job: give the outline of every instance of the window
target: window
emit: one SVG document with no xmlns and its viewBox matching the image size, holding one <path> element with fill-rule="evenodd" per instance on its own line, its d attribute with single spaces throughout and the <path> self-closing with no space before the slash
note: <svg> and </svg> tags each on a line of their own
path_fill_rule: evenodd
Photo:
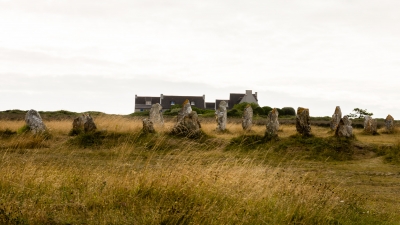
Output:
<svg viewBox="0 0 400 225">
<path fill-rule="evenodd" d="M 151 105 L 151 101 L 146 101 L 145 105 L 146 104 L 147 105 Z"/>
<path fill-rule="evenodd" d="M 175 102 L 173 101 L 170 102 L 171 105 L 175 105 Z"/>
<path fill-rule="evenodd" d="M 143 112 L 145 110 L 141 109 L 140 108 L 140 112 Z"/>
<path fill-rule="evenodd" d="M 195 102 L 193 101 L 191 101 L 191 105 L 195 105 Z"/>
</svg>

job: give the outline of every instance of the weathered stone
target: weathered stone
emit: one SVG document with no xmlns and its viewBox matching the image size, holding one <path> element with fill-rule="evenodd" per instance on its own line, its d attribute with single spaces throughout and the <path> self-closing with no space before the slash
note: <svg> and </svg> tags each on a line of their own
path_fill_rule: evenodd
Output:
<svg viewBox="0 0 400 225">
<path fill-rule="evenodd" d="M 73 130 L 78 131 L 83 131 L 84 129 L 84 125 L 87 120 L 87 116 L 84 114 L 80 116 L 76 118 L 75 118 L 72 125 L 73 125 Z"/>
<path fill-rule="evenodd" d="M 342 117 L 342 113 L 340 107 L 341 106 L 336 106 L 334 114 L 332 116 L 331 123 L 330 121 L 330 126 L 331 130 L 335 131 Z"/>
<path fill-rule="evenodd" d="M 377 134 L 377 120 L 372 118 L 371 116 L 365 116 L 364 119 L 364 131 L 371 134 Z"/>
<path fill-rule="evenodd" d="M 149 119 L 143 119 L 143 126 L 142 131 L 145 133 L 155 133 L 155 128 L 154 130 L 153 122 Z"/>
<path fill-rule="evenodd" d="M 149 119 L 155 124 L 159 125 L 163 125 L 164 123 L 164 121 L 162 111 L 162 106 L 158 103 L 154 104 L 153 104 L 149 114 Z"/>
<path fill-rule="evenodd" d="M 242 126 L 245 131 L 250 131 L 252 127 L 253 110 L 250 104 L 248 104 L 244 110 L 243 116 L 242 119 Z"/>
<path fill-rule="evenodd" d="M 97 128 L 94 122 L 92 117 L 88 114 L 87 116 L 86 114 L 86 120 L 84 124 L 84 131 L 87 132 L 91 132 L 96 130 Z"/>
<path fill-rule="evenodd" d="M 309 113 L 309 109 L 300 107 L 299 106 L 297 110 L 296 121 L 296 128 L 297 132 L 303 135 L 303 136 L 307 136 L 311 135 L 311 130 Z"/>
<path fill-rule="evenodd" d="M 28 126 L 32 133 L 36 134 L 39 133 L 43 132 L 46 130 L 46 126 L 45 126 L 39 113 L 36 111 L 32 109 L 26 113 L 25 120 L 27 126 Z"/>
<path fill-rule="evenodd" d="M 186 99 L 182 105 L 182 108 L 178 114 L 177 119 L 178 124 L 181 121 L 188 115 L 192 112 L 192 109 L 190 103 L 188 99 Z"/>
<path fill-rule="evenodd" d="M 278 119 L 279 114 L 277 109 L 275 108 L 271 111 L 270 111 L 267 117 L 267 121 L 266 128 L 265 137 L 269 138 L 267 139 L 275 138 L 278 136 L 279 124 L 280 126 Z"/>
<path fill-rule="evenodd" d="M 217 126 L 216 130 L 219 131 L 223 131 L 226 129 L 227 117 L 227 111 L 226 106 L 227 108 L 227 104 L 225 101 L 221 101 L 218 108 L 215 113 L 216 116 Z"/>
<path fill-rule="evenodd" d="M 386 131 L 390 133 L 394 131 L 394 119 L 390 114 L 386 117 L 385 122 Z"/>
<path fill-rule="evenodd" d="M 199 123 L 197 112 L 193 111 L 192 111 L 187 115 L 186 115 L 176 124 L 172 130 L 172 134 L 180 135 L 192 138 L 196 138 L 201 136 L 201 129 L 200 131 L 201 126 L 200 121 Z"/>
<path fill-rule="evenodd" d="M 340 120 L 335 132 L 335 135 L 339 137 L 352 137 L 353 135 L 353 129 L 351 125 L 351 120 L 349 120 L 347 116 L 345 116 L 341 119 Z"/>
</svg>

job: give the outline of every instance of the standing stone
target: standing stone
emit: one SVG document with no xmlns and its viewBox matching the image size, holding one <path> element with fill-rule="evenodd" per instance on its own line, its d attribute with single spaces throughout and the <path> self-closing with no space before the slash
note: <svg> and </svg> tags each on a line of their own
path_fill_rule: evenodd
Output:
<svg viewBox="0 0 400 225">
<path fill-rule="evenodd" d="M 97 128 L 94 122 L 92 117 L 88 114 L 86 117 L 86 120 L 84 124 L 84 131 L 87 132 L 91 132 L 96 130 Z"/>
<path fill-rule="evenodd" d="M 253 110 L 250 104 L 248 104 L 244 110 L 243 116 L 242 119 L 242 126 L 245 131 L 250 131 L 252 127 Z"/>
<path fill-rule="evenodd" d="M 36 111 L 32 109 L 26 113 L 25 120 L 26 124 L 29 128 L 33 134 L 35 134 L 43 132 L 46 130 L 46 126 L 45 126 L 39 113 Z"/>
<path fill-rule="evenodd" d="M 201 136 L 201 129 L 200 131 L 201 126 L 200 121 L 199 123 L 197 112 L 193 111 L 192 111 L 187 115 L 186 115 L 178 122 L 177 123 L 172 130 L 171 134 L 182 135 L 191 138 L 197 138 Z"/>
<path fill-rule="evenodd" d="M 178 124 L 181 121 L 188 115 L 192 112 L 192 109 L 190 103 L 188 99 L 186 99 L 182 105 L 182 108 L 178 114 L 177 119 Z"/>
<path fill-rule="evenodd" d="M 75 131 L 80 132 L 78 131 L 82 131 L 84 130 L 84 126 L 87 120 L 87 116 L 84 114 L 74 119 L 74 122 L 72 122 L 72 129 Z"/>
<path fill-rule="evenodd" d="M 266 128 L 265 137 L 269 139 L 274 138 L 275 138 L 278 136 L 279 124 L 278 118 L 279 114 L 277 109 L 275 108 L 271 111 L 270 111 L 267 117 L 267 121 Z"/>
<path fill-rule="evenodd" d="M 394 119 L 390 114 L 386 117 L 385 122 L 386 131 L 388 132 L 391 133 L 394 131 Z"/>
<path fill-rule="evenodd" d="M 333 113 L 330 125 L 331 130 L 335 131 L 342 117 L 342 113 L 340 107 L 341 106 L 336 106 L 334 114 Z"/>
<path fill-rule="evenodd" d="M 365 116 L 364 119 L 364 131 L 371 134 L 377 134 L 377 121 L 376 119 L 372 119 L 372 117 L 370 116 Z"/>
<path fill-rule="evenodd" d="M 162 106 L 158 103 L 154 104 L 153 104 L 149 114 L 149 119 L 155 124 L 159 125 L 163 125 L 164 123 L 164 121 L 162 113 Z"/>
<path fill-rule="evenodd" d="M 155 133 L 155 128 L 154 130 L 153 122 L 149 119 L 143 119 L 143 129 L 142 129 L 144 133 Z"/>
<path fill-rule="evenodd" d="M 296 131 L 304 136 L 310 136 L 311 134 L 311 130 L 309 113 L 309 109 L 300 107 L 299 106 L 297 110 L 296 121 Z"/>
<path fill-rule="evenodd" d="M 335 132 L 335 136 L 342 137 L 352 137 L 353 135 L 353 129 L 351 125 L 351 120 L 349 120 L 347 116 L 345 116 L 341 119 L 340 120 Z"/>
<path fill-rule="evenodd" d="M 227 108 L 227 103 L 225 101 L 221 101 L 218 108 L 215 113 L 216 116 L 217 126 L 216 130 L 219 131 L 224 131 L 226 129 L 227 115 L 227 111 L 226 106 Z"/>
</svg>

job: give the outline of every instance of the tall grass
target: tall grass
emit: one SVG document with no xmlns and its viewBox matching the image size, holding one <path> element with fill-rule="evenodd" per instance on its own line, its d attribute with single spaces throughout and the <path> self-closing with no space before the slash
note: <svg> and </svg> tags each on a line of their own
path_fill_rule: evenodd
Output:
<svg viewBox="0 0 400 225">
<path fill-rule="evenodd" d="M 253 132 L 247 133 L 241 130 L 240 124 L 228 124 L 228 133 L 219 133 L 214 131 L 216 125 L 212 123 L 201 124 L 206 135 L 206 139 L 196 140 L 172 136 L 168 134 L 174 123 L 168 122 L 154 134 L 141 134 L 141 121 L 127 118 L 102 116 L 94 119 L 98 128 L 97 132 L 70 137 L 68 133 L 72 126 L 72 121 L 53 121 L 46 124 L 52 134 L 50 139 L 28 134 L 13 134 L 9 137 L 1 139 L 0 158 L 0 224 L 395 224 L 398 217 L 385 211 L 370 211 L 365 196 L 350 187 L 343 185 L 343 178 L 339 176 L 323 178 L 324 163 L 317 164 L 313 173 L 297 167 L 297 163 L 307 163 L 296 158 L 283 160 L 284 151 L 307 151 L 307 147 L 316 151 L 340 146 L 346 149 L 352 148 L 352 141 L 330 140 L 328 129 L 317 130 L 314 137 L 307 139 L 294 135 L 293 126 L 282 126 L 279 141 L 252 145 L 254 149 L 243 150 L 241 145 L 227 151 L 234 141 L 249 135 L 262 136 L 265 130 L 263 126 L 255 126 Z M 9 129 L 16 130 L 22 124 L 1 123 L 1 130 Z M 15 144 L 27 142 L 38 139 L 41 145 L 24 146 Z M 272 154 L 275 163 L 267 163 Z"/>
</svg>

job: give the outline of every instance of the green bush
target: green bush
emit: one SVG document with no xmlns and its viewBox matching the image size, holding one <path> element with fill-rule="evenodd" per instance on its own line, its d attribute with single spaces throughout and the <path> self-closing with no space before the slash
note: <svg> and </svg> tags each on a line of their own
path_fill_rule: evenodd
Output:
<svg viewBox="0 0 400 225">
<path fill-rule="evenodd" d="M 294 108 L 290 107 L 284 107 L 280 110 L 282 111 L 282 115 L 288 115 L 295 116 L 296 114 L 296 112 Z"/>
<path fill-rule="evenodd" d="M 243 112 L 239 110 L 234 108 L 235 109 L 229 110 L 227 112 L 227 116 L 230 117 L 241 117 L 243 113 Z"/>
<path fill-rule="evenodd" d="M 270 111 L 272 111 L 273 108 L 272 108 L 268 106 L 266 106 L 262 107 L 262 108 L 264 112 L 264 115 L 268 115 Z"/>
<path fill-rule="evenodd" d="M 256 115 L 265 115 L 265 113 L 263 109 L 264 108 L 258 107 L 254 109 L 253 113 Z"/>
</svg>

